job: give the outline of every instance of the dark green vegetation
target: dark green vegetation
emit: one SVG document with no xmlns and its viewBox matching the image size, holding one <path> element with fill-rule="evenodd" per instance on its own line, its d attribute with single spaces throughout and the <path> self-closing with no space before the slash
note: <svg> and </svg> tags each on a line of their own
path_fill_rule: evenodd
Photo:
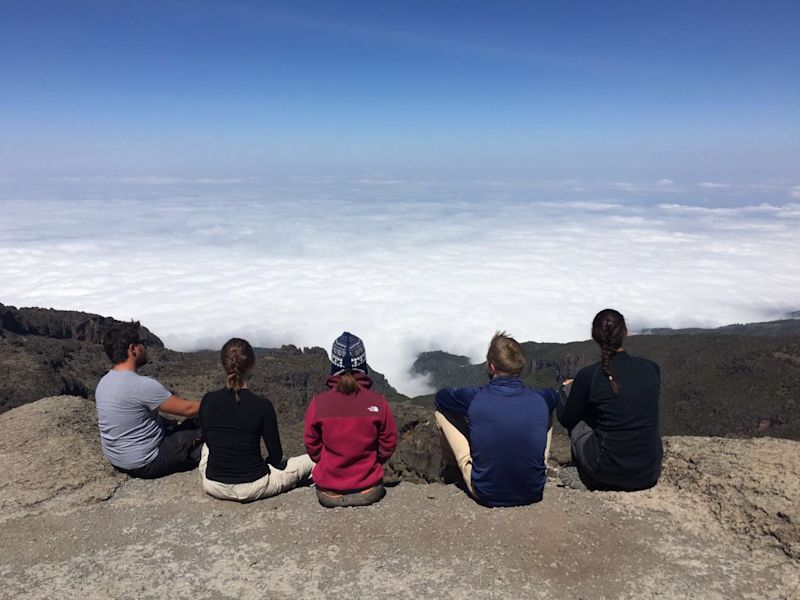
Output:
<svg viewBox="0 0 800 600">
<path fill-rule="evenodd" d="M 775 331 L 779 328 L 773 323 L 747 325 L 747 334 L 734 334 L 727 328 L 706 331 L 701 335 L 696 332 L 630 336 L 624 345 L 630 353 L 656 361 L 662 369 L 662 430 L 665 435 L 770 436 L 800 440 L 800 336 L 787 333 L 800 325 L 800 320 L 777 321 L 785 333 L 778 335 L 754 335 L 757 330 Z M 575 375 L 579 369 L 599 360 L 599 349 L 593 341 L 563 344 L 523 343 L 529 361 L 522 378 L 533 387 L 552 387 L 564 379 Z M 428 374 L 434 387 L 482 385 L 486 380 L 486 364 L 470 365 L 468 358 L 437 351 L 421 354 L 414 365 L 414 372 Z M 418 403 L 430 403 L 432 397 L 416 398 Z"/>
</svg>

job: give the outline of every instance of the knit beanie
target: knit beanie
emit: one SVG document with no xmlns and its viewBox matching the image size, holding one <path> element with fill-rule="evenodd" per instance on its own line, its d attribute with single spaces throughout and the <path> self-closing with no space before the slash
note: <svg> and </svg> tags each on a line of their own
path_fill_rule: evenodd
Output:
<svg viewBox="0 0 800 600">
<path fill-rule="evenodd" d="M 331 352 L 331 375 L 337 375 L 347 371 L 360 371 L 367 375 L 368 372 L 365 349 L 362 340 L 349 332 L 345 332 L 335 340 Z"/>
</svg>

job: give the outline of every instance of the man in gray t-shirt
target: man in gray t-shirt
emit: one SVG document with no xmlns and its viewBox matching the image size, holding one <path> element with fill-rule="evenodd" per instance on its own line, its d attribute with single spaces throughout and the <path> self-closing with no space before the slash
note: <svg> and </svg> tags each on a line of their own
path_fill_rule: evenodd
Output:
<svg viewBox="0 0 800 600">
<path fill-rule="evenodd" d="M 144 466 L 156 458 L 159 446 L 164 437 L 157 415 L 157 410 L 172 394 L 153 378 L 141 376 L 132 371 L 122 370 L 110 370 L 98 383 L 96 390 L 98 424 L 100 431 L 103 453 L 112 464 L 122 469 L 136 469 Z"/>
<path fill-rule="evenodd" d="M 136 477 L 151 478 L 194 468 L 199 460 L 199 430 L 195 427 L 183 427 L 167 435 L 158 414 L 158 410 L 181 417 L 195 417 L 199 410 L 200 401 L 184 399 L 172 394 L 157 381 L 137 374 L 137 369 L 147 363 L 146 348 L 138 333 L 139 322 L 108 330 L 103 342 L 104 348 L 114 366 L 99 382 L 95 391 L 98 423 L 104 455 L 116 468 Z"/>
</svg>

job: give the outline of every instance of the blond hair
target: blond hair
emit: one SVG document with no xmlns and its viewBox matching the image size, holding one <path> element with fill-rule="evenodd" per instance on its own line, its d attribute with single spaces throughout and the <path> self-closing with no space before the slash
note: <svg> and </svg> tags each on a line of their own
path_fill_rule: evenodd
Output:
<svg viewBox="0 0 800 600">
<path fill-rule="evenodd" d="M 526 364 L 526 358 L 524 350 L 520 343 L 518 342 L 505 331 L 497 331 L 491 340 L 486 357 L 488 362 L 492 364 L 498 372 L 511 375 L 519 375 Z"/>
<path fill-rule="evenodd" d="M 345 371 L 340 376 L 340 378 L 337 384 L 336 391 L 337 391 L 345 395 L 359 394 L 361 388 L 353 372 L 349 371 Z"/>
</svg>

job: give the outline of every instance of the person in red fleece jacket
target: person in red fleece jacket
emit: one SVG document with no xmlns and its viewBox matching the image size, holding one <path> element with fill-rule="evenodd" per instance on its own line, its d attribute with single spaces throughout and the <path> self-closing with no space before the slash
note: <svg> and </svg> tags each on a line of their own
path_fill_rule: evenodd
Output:
<svg viewBox="0 0 800 600">
<path fill-rule="evenodd" d="M 372 382 L 368 375 L 364 343 L 356 336 L 345 331 L 334 343 L 331 354 L 331 375 L 327 381 L 328 390 L 313 397 L 305 414 L 304 442 L 309 456 L 316 463 L 312 476 L 316 485 L 319 503 L 328 508 L 342 506 L 362 506 L 375 503 L 385 496 L 383 464 L 390 458 L 396 448 L 397 432 L 392 413 L 383 395 L 371 390 Z"/>
</svg>

